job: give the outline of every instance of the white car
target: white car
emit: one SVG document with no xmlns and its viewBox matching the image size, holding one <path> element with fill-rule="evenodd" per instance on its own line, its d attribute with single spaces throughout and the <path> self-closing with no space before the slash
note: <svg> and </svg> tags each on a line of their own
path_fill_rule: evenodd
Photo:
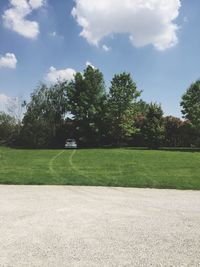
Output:
<svg viewBox="0 0 200 267">
<path fill-rule="evenodd" d="M 77 144 L 75 139 L 67 139 L 65 143 L 65 148 L 68 149 L 76 149 L 77 148 Z"/>
</svg>

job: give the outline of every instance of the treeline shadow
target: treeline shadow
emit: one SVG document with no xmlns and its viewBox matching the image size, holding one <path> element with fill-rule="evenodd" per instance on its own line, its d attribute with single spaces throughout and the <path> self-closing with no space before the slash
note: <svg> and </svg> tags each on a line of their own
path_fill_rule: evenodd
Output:
<svg viewBox="0 0 200 267">
<path fill-rule="evenodd" d="M 145 147 L 127 147 L 124 149 L 135 150 L 139 150 L 154 151 L 160 151 L 175 152 L 194 152 L 192 153 L 200 152 L 200 148 L 187 148 L 183 147 L 185 148 L 178 147 L 180 148 L 176 147 L 162 147 L 157 149 L 153 149 Z"/>
</svg>

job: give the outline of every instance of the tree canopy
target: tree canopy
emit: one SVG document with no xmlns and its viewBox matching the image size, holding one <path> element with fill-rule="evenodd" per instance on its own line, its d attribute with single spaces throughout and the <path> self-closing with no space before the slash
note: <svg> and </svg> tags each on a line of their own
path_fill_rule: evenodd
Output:
<svg viewBox="0 0 200 267">
<path fill-rule="evenodd" d="M 8 145 L 12 143 L 16 135 L 15 134 L 17 128 L 17 124 L 16 123 L 15 118 L 9 115 L 4 112 L 0 112 L 0 144 L 3 144 Z"/>
<path fill-rule="evenodd" d="M 164 136 L 163 114 L 163 112 L 161 106 L 155 103 L 151 103 L 148 108 L 147 110 L 145 122 L 144 127 L 144 136 L 149 148 L 159 148 L 162 143 Z"/>
<path fill-rule="evenodd" d="M 71 81 L 67 87 L 67 93 L 69 101 L 68 101 L 71 113 L 76 124 L 77 124 L 75 132 L 79 143 L 87 145 L 93 145 L 98 142 L 100 142 L 101 136 L 101 129 L 100 129 L 105 99 L 106 101 L 106 93 L 104 80 L 103 75 L 99 70 L 89 66 L 84 70 L 84 73 L 77 73 L 75 76 L 74 81 Z"/>
<path fill-rule="evenodd" d="M 198 80 L 190 86 L 187 90 L 185 94 L 183 95 L 181 103 L 182 108 L 182 112 L 185 118 L 191 121 L 192 124 L 196 127 L 200 129 L 200 80 Z"/>
<path fill-rule="evenodd" d="M 147 103 L 141 99 L 141 93 L 130 74 L 125 72 L 114 75 L 109 88 L 106 88 L 103 73 L 99 70 L 89 65 L 83 72 L 76 73 L 73 80 L 69 81 L 58 82 L 52 85 L 40 84 L 31 95 L 30 103 L 25 103 L 25 113 L 21 122 L 21 100 L 15 105 L 10 105 L 8 114 L 0 112 L 0 144 L 19 145 L 26 147 L 37 148 L 62 148 L 67 138 L 76 139 L 79 147 L 118 146 L 140 146 L 152 148 L 158 148 L 161 146 L 171 146 L 175 147 L 186 146 L 200 146 L 200 80 L 192 84 L 183 96 L 181 104 L 184 120 L 170 116 L 164 117 L 161 105 L 154 103 Z"/>
<path fill-rule="evenodd" d="M 141 93 L 142 92 L 138 91 L 135 83 L 132 78 L 130 74 L 125 72 L 114 76 L 113 80 L 111 81 L 111 85 L 109 93 L 107 99 L 107 117 L 109 124 L 110 135 L 111 135 L 113 140 L 116 140 L 118 144 L 127 137 L 131 137 L 136 130 L 134 126 L 134 115 L 136 114 L 138 106 L 137 105 L 137 100 Z"/>
</svg>

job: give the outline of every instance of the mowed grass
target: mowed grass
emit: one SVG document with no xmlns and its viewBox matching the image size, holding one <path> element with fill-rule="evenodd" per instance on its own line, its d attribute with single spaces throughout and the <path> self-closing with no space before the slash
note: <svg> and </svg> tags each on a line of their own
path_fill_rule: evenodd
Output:
<svg viewBox="0 0 200 267">
<path fill-rule="evenodd" d="M 158 151 L 129 149 L 128 148 L 120 149 L 57 150 L 25 150 L 4 148 L 0 147 L 0 184 L 8 184 L 65 185 L 80 185 L 103 186 L 140 187 L 159 188 L 194 189 L 200 189 L 200 152 L 169 151 L 159 150 Z"/>
</svg>

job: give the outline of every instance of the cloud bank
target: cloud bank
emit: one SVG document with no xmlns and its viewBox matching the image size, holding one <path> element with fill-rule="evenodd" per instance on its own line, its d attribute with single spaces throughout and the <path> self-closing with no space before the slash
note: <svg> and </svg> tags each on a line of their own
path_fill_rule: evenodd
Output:
<svg viewBox="0 0 200 267">
<path fill-rule="evenodd" d="M 0 56 L 0 68 L 9 68 L 14 69 L 16 68 L 17 60 L 15 54 L 11 53 L 7 53 L 3 56 Z"/>
<path fill-rule="evenodd" d="M 50 82 L 55 83 L 59 81 L 61 81 L 61 82 L 66 80 L 70 81 L 70 80 L 74 79 L 74 74 L 75 76 L 76 72 L 75 70 L 70 68 L 57 70 L 55 67 L 51 66 L 49 69 L 49 71 L 46 76 L 46 80 Z"/>
<path fill-rule="evenodd" d="M 27 38 L 34 39 L 36 39 L 39 33 L 39 25 L 36 21 L 32 21 L 27 19 L 27 16 L 31 14 L 33 10 L 35 10 L 40 8 L 45 5 L 45 0 L 9 0 L 11 7 L 4 12 L 3 16 L 3 20 L 4 26 L 10 29 Z"/>
<path fill-rule="evenodd" d="M 121 33 L 129 34 L 130 40 L 135 47 L 142 47 L 151 44 L 158 50 L 164 50 L 177 44 L 178 40 L 177 35 L 177 31 L 178 27 L 174 21 L 178 17 L 181 4 L 181 0 L 103 0 L 99 1 L 89 0 L 75 0 L 75 6 L 72 11 L 73 16 L 82 28 L 80 35 L 86 39 L 90 44 L 98 46 L 100 41 L 105 37 L 112 34 Z"/>
</svg>

